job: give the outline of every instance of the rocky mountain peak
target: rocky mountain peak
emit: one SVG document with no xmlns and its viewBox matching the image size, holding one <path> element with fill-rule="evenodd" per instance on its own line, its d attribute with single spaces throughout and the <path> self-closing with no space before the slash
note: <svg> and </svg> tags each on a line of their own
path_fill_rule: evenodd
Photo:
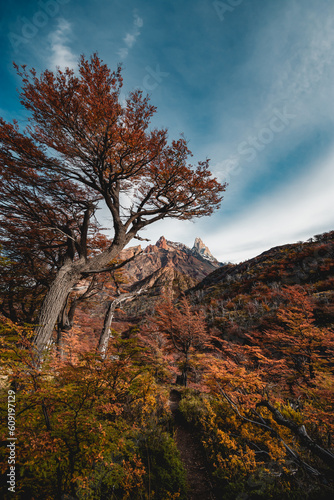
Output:
<svg viewBox="0 0 334 500">
<path fill-rule="evenodd" d="M 196 282 L 201 281 L 202 279 L 221 265 L 211 254 L 200 238 L 196 238 L 193 250 L 182 243 L 169 241 L 162 235 L 155 244 L 150 244 L 140 253 L 141 247 L 139 246 L 130 248 L 122 251 L 121 256 L 122 259 L 128 259 L 136 254 L 140 254 L 134 260 L 125 265 L 124 270 L 132 285 L 144 279 L 159 270 L 172 268 L 177 272 L 190 278 Z"/>
<path fill-rule="evenodd" d="M 156 242 L 155 246 L 162 249 L 168 250 L 169 248 L 167 241 L 164 236 L 161 236 L 157 242 Z"/>
<path fill-rule="evenodd" d="M 198 236 L 197 238 L 196 236 L 194 244 L 192 249 L 193 253 L 196 253 L 200 255 L 204 258 L 210 260 L 216 260 L 211 253 L 209 249 Z"/>
</svg>

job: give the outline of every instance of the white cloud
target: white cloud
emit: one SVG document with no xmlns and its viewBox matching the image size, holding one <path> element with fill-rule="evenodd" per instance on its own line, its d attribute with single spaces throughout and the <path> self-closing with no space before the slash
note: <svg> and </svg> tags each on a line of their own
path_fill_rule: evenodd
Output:
<svg viewBox="0 0 334 500">
<path fill-rule="evenodd" d="M 135 13 L 134 14 L 134 25 L 138 27 L 142 27 L 144 23 L 142 18 L 140 17 Z"/>
<path fill-rule="evenodd" d="M 279 190 L 275 193 L 262 198 L 256 203 L 231 221 L 220 230 L 216 228 L 214 234 L 206 234 L 205 242 L 213 253 L 219 260 L 237 262 L 253 257 L 274 246 L 306 239 L 318 233 L 334 229 L 334 222 L 333 218 L 334 208 L 333 188 L 334 182 L 334 150 L 330 155 L 316 168 L 301 178 L 297 179 L 290 185 Z"/>
<path fill-rule="evenodd" d="M 136 40 L 136 38 L 137 34 L 130 34 L 128 33 L 124 39 L 125 44 L 130 48 L 133 46 Z"/>
<path fill-rule="evenodd" d="M 119 49 L 117 53 L 121 59 L 125 59 L 129 53 L 129 49 L 130 49 L 134 46 L 137 41 L 137 40 L 140 35 L 140 31 L 141 30 L 137 29 L 142 27 L 144 23 L 142 18 L 138 16 L 138 14 L 134 11 L 133 16 L 134 14 L 133 28 L 132 32 L 128 32 L 123 39 L 124 42 L 126 46 Z"/>
<path fill-rule="evenodd" d="M 220 94 L 215 96 L 217 118 L 215 132 L 212 137 L 196 144 L 196 154 L 203 158 L 209 153 L 216 174 L 223 180 L 228 173 L 230 182 L 222 207 L 222 216 L 215 214 L 211 219 L 205 218 L 190 222 L 167 219 L 149 227 L 139 235 L 150 238 L 154 243 L 162 234 L 168 239 L 192 246 L 195 237 L 199 235 L 218 260 L 237 262 L 253 257 L 274 246 L 306 239 L 315 234 L 334 229 L 333 216 L 334 152 L 322 161 L 306 162 L 304 167 L 297 165 L 299 158 L 297 150 L 306 138 L 320 130 L 320 134 L 325 131 L 334 115 L 334 20 L 333 9 L 312 8 L 311 2 L 291 1 L 283 3 L 287 8 L 275 9 L 276 16 L 268 17 L 265 22 L 259 22 L 257 31 L 253 32 L 247 61 L 242 60 L 239 66 L 235 65 L 233 80 L 236 89 L 226 88 L 228 99 L 219 87 L 219 78 L 215 83 Z M 264 171 L 270 173 L 270 169 L 284 167 L 284 157 L 291 156 L 294 151 L 296 160 L 295 174 L 289 176 L 289 184 L 271 191 L 270 195 L 259 197 L 255 204 L 245 206 L 244 195 L 256 181 L 261 185 Z M 277 131 L 277 120 L 272 139 L 258 152 L 254 161 L 247 161 L 247 155 L 238 153 L 238 146 L 251 137 L 269 139 L 261 131 L 270 125 L 275 109 L 282 113 L 286 105 L 290 114 L 295 115 L 281 131 Z M 142 26 L 142 19 L 134 17 L 133 28 L 124 38 L 123 56 L 126 57 L 138 39 L 135 35 Z M 179 67 L 191 75 L 182 58 Z M 233 168 L 233 163 L 241 157 L 240 169 Z"/>
<path fill-rule="evenodd" d="M 51 52 L 51 65 L 54 67 L 60 67 L 60 69 L 64 69 L 68 67 L 72 68 L 77 66 L 77 56 L 74 54 L 72 52 L 68 45 L 71 37 L 72 32 L 71 28 L 71 24 L 63 18 L 58 18 L 58 28 L 49 35 L 50 44 Z"/>
<path fill-rule="evenodd" d="M 119 55 L 121 59 L 125 59 L 127 57 L 129 50 L 128 52 L 128 48 L 124 47 L 120 49 L 119 48 L 118 55 Z"/>
<path fill-rule="evenodd" d="M 181 242 L 191 247 L 196 236 L 200 236 L 212 253 L 217 259 L 223 262 L 239 262 L 250 259 L 275 246 L 296 242 L 300 240 L 305 241 L 316 234 L 334 229 L 334 199 L 333 195 L 334 175 L 334 149 L 325 159 L 307 173 L 290 184 L 278 190 L 263 197 L 237 215 L 229 218 L 222 222 L 218 213 L 210 219 L 205 218 L 193 222 L 168 219 L 150 226 L 139 234 L 143 237 L 148 238 L 154 243 L 162 234 L 169 240 Z"/>
<path fill-rule="evenodd" d="M 287 156 L 297 150 L 307 137 L 325 133 L 328 139 L 332 133 L 334 112 L 334 18 L 333 9 L 304 9 L 303 3 L 291 1 L 286 9 L 276 10 L 277 16 L 262 24 L 253 41 L 249 59 L 235 70 L 236 90 L 229 95 L 229 103 L 224 99 L 224 110 L 217 107 L 219 137 L 214 137 L 211 143 L 205 145 L 210 152 L 214 173 L 221 179 L 230 182 L 223 204 L 223 211 L 239 212 L 235 215 L 222 217 L 222 229 L 207 227 L 199 220 L 197 231 L 215 256 L 221 260 L 241 261 L 257 255 L 273 246 L 305 239 L 317 233 L 334 229 L 333 213 L 334 153 L 323 162 L 319 158 L 296 169 L 294 176 L 290 175 L 290 186 L 273 191 L 268 198 L 262 197 L 254 204 L 245 207 L 244 193 L 257 181 L 261 185 L 264 171 L 268 173 L 274 168 L 279 169 Z M 272 133 L 272 137 L 267 133 L 276 108 L 282 113 L 285 107 L 292 116 L 280 131 Z M 250 140 L 259 139 L 260 145 L 250 162 L 251 153 L 246 154 L 246 145 L 250 149 Z M 221 222 L 217 214 L 213 220 Z M 275 129 L 279 122 L 274 122 Z"/>
<path fill-rule="evenodd" d="M 263 24 L 252 44 L 252 51 L 248 60 L 236 69 L 236 87 L 235 92 L 231 94 L 227 110 L 219 110 L 222 118 L 218 118 L 221 140 L 213 145 L 210 155 L 227 173 L 231 167 L 231 161 L 238 161 L 240 175 L 233 174 L 237 181 L 244 185 L 260 175 L 262 170 L 271 167 L 273 156 L 293 150 L 307 132 L 323 127 L 334 115 L 334 11 L 317 9 L 315 16 L 305 11 L 303 4 L 292 0 L 285 9 L 276 10 L 276 17 Z M 255 160 L 248 162 L 246 154 L 239 154 L 238 148 L 245 152 L 247 143 L 258 136 L 270 123 L 275 109 L 281 110 L 288 107 L 294 117 L 282 132 L 275 133 L 272 140 L 257 152 Z M 245 87 L 243 82 L 251 82 Z M 239 104 L 240 99 L 244 106 Z"/>
</svg>

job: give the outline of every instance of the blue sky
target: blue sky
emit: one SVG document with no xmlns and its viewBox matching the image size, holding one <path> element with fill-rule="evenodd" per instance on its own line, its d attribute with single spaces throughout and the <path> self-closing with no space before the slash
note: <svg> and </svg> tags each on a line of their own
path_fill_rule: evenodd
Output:
<svg viewBox="0 0 334 500">
<path fill-rule="evenodd" d="M 1 79 L 0 113 L 7 121 L 17 117 L 24 122 L 25 116 L 19 104 L 16 89 L 20 84 L 11 61 L 41 70 L 75 65 L 83 52 L 87 57 L 96 51 L 113 70 L 120 61 L 123 65 L 124 93 L 139 87 L 150 94 L 152 103 L 159 108 L 152 125 L 169 128 L 170 140 L 184 134 L 194 155 L 194 162 L 210 157 L 212 170 L 219 180 L 229 182 L 221 210 L 211 217 L 190 222 L 167 220 L 151 226 L 141 235 L 155 242 L 162 234 L 168 239 L 192 246 L 195 237 L 199 235 L 219 260 L 237 262 L 253 257 L 273 246 L 307 239 L 315 234 L 334 229 L 334 2 L 330 0 L 230 0 L 223 1 L 188 0 L 149 1 L 145 0 L 10 0 L 0 4 Z"/>
</svg>

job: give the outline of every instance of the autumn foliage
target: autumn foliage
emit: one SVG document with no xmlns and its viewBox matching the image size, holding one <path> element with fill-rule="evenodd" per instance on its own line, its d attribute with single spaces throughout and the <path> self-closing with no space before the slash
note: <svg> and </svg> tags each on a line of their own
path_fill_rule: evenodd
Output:
<svg viewBox="0 0 334 500">
<path fill-rule="evenodd" d="M 123 340 L 117 337 L 108 352 L 108 359 L 103 360 L 82 339 L 79 344 L 74 336 L 67 343 L 66 355 L 62 360 L 54 356 L 44 363 L 43 370 L 37 370 L 34 366 L 26 337 L 19 328 L 16 335 L 21 341 L 12 342 L 8 334 L 17 328 L 8 321 L 3 323 L 2 340 L 2 353 L 7 353 L 5 365 L 8 374 L 6 384 L 11 384 L 16 393 L 16 427 L 18 431 L 17 447 L 20 451 L 17 457 L 17 498 L 41 498 L 45 499 L 62 498 L 64 494 L 79 498 L 148 498 L 148 492 L 156 498 L 184 498 L 185 484 L 184 475 L 175 446 L 168 431 L 167 395 L 155 383 L 149 368 L 142 361 L 142 353 L 135 340 Z M 6 448 L 2 454 L 2 473 L 4 478 L 7 469 Z M 6 428 L 2 427 L 1 438 L 6 439 Z M 7 491 L 3 488 L 2 497 L 7 498 Z M 162 481 L 162 472 L 168 481 Z"/>
<path fill-rule="evenodd" d="M 207 473 L 217 498 L 229 500 L 290 499 L 324 500 L 334 495 L 334 362 L 334 267 L 333 232 L 319 235 L 307 242 L 275 248 L 248 262 L 222 266 L 182 296 L 173 285 L 155 301 L 143 293 L 141 300 L 150 302 L 148 307 L 125 309 L 124 303 L 143 291 L 127 287 L 119 252 L 148 225 L 164 218 L 190 219 L 211 214 L 219 205 L 224 187 L 211 176 L 208 159 L 194 166 L 188 163 L 191 153 L 184 138 L 168 142 L 167 131 L 149 128 L 155 109 L 139 90 L 131 93 L 125 103 L 120 99 L 122 73 L 119 67 L 113 73 L 95 54 L 88 61 L 82 56 L 77 73 L 70 69 L 44 72 L 39 78 L 34 70 L 16 68 L 22 79 L 21 103 L 31 115 L 28 127 L 22 131 L 17 123 L 0 122 L 0 319 L 2 443 L 7 440 L 7 390 L 16 394 L 15 418 L 17 431 L 16 498 L 49 500 L 68 498 L 87 499 L 182 500 L 188 498 L 186 474 L 175 441 L 175 425 L 185 427 L 204 454 Z M 102 203 L 110 214 L 112 237 L 104 236 L 96 216 Z M 1 448 L 1 476 L 5 480 L 8 468 L 7 448 Z M 181 400 L 172 415 L 169 398 L 171 391 Z M 3 498 L 12 498 L 4 485 L 0 491 Z"/>
<path fill-rule="evenodd" d="M 315 326 L 310 299 L 300 286 L 281 289 L 282 306 L 276 310 L 277 327 L 246 335 L 243 343 L 226 341 L 216 328 L 212 333 L 202 310 L 197 310 L 184 296 L 177 304 L 168 299 L 156 307 L 156 313 L 140 330 L 134 328 L 122 339 L 115 331 L 104 361 L 76 326 L 66 340 L 63 358 L 52 356 L 44 364 L 42 371 L 36 369 L 29 348 L 31 330 L 2 319 L 2 342 L 3 374 L 7 374 L 4 389 L 10 382 L 17 393 L 17 424 L 20 429 L 19 494 L 23 498 L 59 498 L 65 493 L 78 498 L 102 498 L 111 494 L 116 498 L 185 498 L 185 480 L 172 437 L 168 432 L 171 427 L 168 405 L 168 382 L 174 382 L 177 374 L 183 373 L 187 359 L 187 381 L 189 388 L 184 390 L 180 404 L 180 411 L 186 421 L 198 432 L 212 469 L 212 477 L 218 493 L 232 499 L 242 491 L 249 491 L 261 498 L 289 498 L 292 493 L 298 498 L 304 498 L 305 488 L 309 499 L 321 489 L 329 495 L 333 456 L 330 450 L 332 430 L 331 410 L 333 398 L 331 361 L 333 348 L 329 332 Z M 309 342 L 315 343 L 311 359 L 308 350 Z M 4 451 L 2 468 L 5 474 L 7 464 Z"/>
<path fill-rule="evenodd" d="M 21 103 L 30 114 L 28 127 L 21 131 L 17 122 L 9 123 L 0 118 L 0 216 L 5 228 L 2 242 L 7 244 L 7 234 L 24 233 L 20 251 L 27 250 L 31 244 L 35 268 L 43 261 L 45 276 L 44 298 L 36 322 L 35 339 L 37 362 L 43 359 L 45 349 L 50 342 L 55 324 L 73 286 L 85 276 L 102 271 L 117 257 L 126 244 L 148 225 L 168 217 L 187 220 L 211 214 L 220 204 L 225 187 L 212 177 L 209 167 L 209 160 L 200 161 L 196 166 L 189 163 L 191 153 L 184 138 L 168 142 L 167 129 L 150 129 L 150 122 L 156 109 L 140 91 L 131 91 L 124 105 L 120 98 L 123 81 L 120 67 L 112 72 L 95 53 L 88 61 L 81 56 L 77 73 L 72 69 L 43 72 L 39 77 L 34 69 L 16 68 L 22 82 Z M 96 237 L 99 227 L 95 215 L 102 205 L 109 212 L 112 239 L 106 249 L 101 247 Z"/>
<path fill-rule="evenodd" d="M 145 327 L 142 328 L 142 337 L 144 344 L 150 346 L 151 352 L 156 353 L 160 350 L 166 362 L 169 357 L 169 363 L 171 369 L 174 365 L 178 364 L 181 373 L 177 376 L 178 383 L 187 387 L 188 373 L 194 370 L 194 353 L 202 351 L 213 349 L 212 336 L 207 328 L 204 311 L 195 311 L 185 296 L 180 298 L 179 304 L 175 305 L 170 297 L 166 296 L 155 308 L 155 315 L 149 317 Z"/>
</svg>

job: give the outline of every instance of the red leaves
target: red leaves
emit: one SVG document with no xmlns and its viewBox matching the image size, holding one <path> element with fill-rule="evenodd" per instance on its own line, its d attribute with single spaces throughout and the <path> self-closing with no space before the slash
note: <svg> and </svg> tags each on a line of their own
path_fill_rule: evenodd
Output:
<svg viewBox="0 0 334 500">
<path fill-rule="evenodd" d="M 214 338 L 212 333 L 208 331 L 204 313 L 192 307 L 186 297 L 182 297 L 176 306 L 169 297 L 165 297 L 163 301 L 156 305 L 156 312 L 154 316 L 149 318 L 146 326 L 142 328 L 142 335 L 154 358 L 158 360 L 160 365 L 167 364 L 172 372 L 176 359 L 181 362 L 182 377 L 183 377 L 182 383 L 187 386 L 187 374 L 193 364 L 192 356 L 197 352 L 208 350 L 213 348 L 212 342 Z"/>
<path fill-rule="evenodd" d="M 207 330 L 204 313 L 201 311 L 194 311 L 186 298 L 182 297 L 178 308 L 172 302 L 170 298 L 167 298 L 156 307 L 156 314 L 152 319 L 152 324 L 156 326 L 158 330 L 166 335 L 169 343 L 169 347 L 173 350 L 175 349 L 183 354 L 188 355 L 189 351 L 206 345 L 210 337 Z"/>
<path fill-rule="evenodd" d="M 65 290 L 88 272 L 99 272 L 146 226 L 165 217 L 184 219 L 208 215 L 221 205 L 221 194 L 226 188 L 212 178 L 207 160 L 194 167 L 186 163 L 191 154 L 183 137 L 167 145 L 167 130 L 149 130 L 150 121 L 156 109 L 140 91 L 132 91 L 125 103 L 119 101 L 122 84 L 121 68 L 113 72 L 94 54 L 89 60 L 81 57 L 77 75 L 70 69 L 44 72 L 37 78 L 36 71 L 16 68 L 23 83 L 20 101 L 31 114 L 30 126 L 21 134 L 16 126 L 0 122 L 0 158 L 2 164 L 0 186 L 0 216 L 8 225 L 10 217 L 24 221 L 40 240 L 46 230 L 53 243 L 55 238 L 59 240 L 60 250 L 56 256 L 50 251 L 54 264 L 58 268 L 67 266 L 63 278 L 51 284 L 40 313 L 39 322 L 43 327 L 37 327 L 36 340 L 42 350 L 46 340 L 50 340 L 55 322 L 64 305 Z M 100 246 L 93 248 L 93 238 L 98 228 L 94 215 L 98 204 L 103 199 L 111 217 L 110 230 L 114 232 L 112 244 L 103 250 Z"/>
<path fill-rule="evenodd" d="M 119 101 L 119 93 L 122 86 L 122 79 L 120 66 L 114 73 L 95 54 L 88 60 L 81 56 L 79 67 L 79 77 L 70 69 L 53 73 L 47 70 L 38 78 L 34 70 L 17 69 L 23 81 L 22 103 L 32 114 L 30 135 L 32 140 L 55 151 L 57 158 L 52 165 L 68 179 L 76 180 L 103 195 L 110 210 L 110 201 L 117 210 L 112 212 L 114 218 L 120 215 L 118 207 L 119 189 L 128 190 L 128 183 L 117 186 L 120 181 L 129 180 L 136 191 L 134 196 L 135 204 L 132 210 L 137 217 L 133 218 L 127 213 L 129 225 L 141 216 L 141 227 L 161 218 L 169 216 L 184 219 L 211 214 L 220 204 L 222 191 L 226 188 L 212 178 L 208 166 L 208 160 L 199 163 L 197 168 L 187 164 L 187 159 L 191 154 L 184 139 L 180 139 L 167 146 L 167 130 L 148 131 L 149 123 L 156 109 L 140 91 L 131 92 L 124 106 Z M 51 165 L 46 162 L 45 171 L 50 171 Z"/>
</svg>

